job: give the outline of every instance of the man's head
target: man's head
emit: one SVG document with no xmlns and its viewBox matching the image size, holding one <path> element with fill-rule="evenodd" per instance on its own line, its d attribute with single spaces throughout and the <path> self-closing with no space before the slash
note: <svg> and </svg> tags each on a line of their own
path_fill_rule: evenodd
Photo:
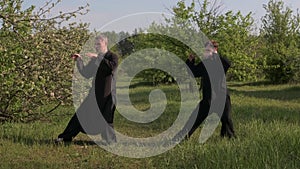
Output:
<svg viewBox="0 0 300 169">
<path fill-rule="evenodd" d="M 206 42 L 205 45 L 204 58 L 208 58 L 212 56 L 214 52 L 214 48 L 213 44 L 209 41 L 210 42 Z"/>
<path fill-rule="evenodd" d="M 106 36 L 102 35 L 98 35 L 95 39 L 95 48 L 98 54 L 99 53 L 106 53 L 108 49 L 107 50 L 108 42 L 108 38 Z"/>
<path fill-rule="evenodd" d="M 219 46 L 217 41 L 213 40 L 211 40 L 211 44 L 212 44 L 214 48 L 214 52 L 217 53 L 218 49 L 218 45 Z"/>
</svg>

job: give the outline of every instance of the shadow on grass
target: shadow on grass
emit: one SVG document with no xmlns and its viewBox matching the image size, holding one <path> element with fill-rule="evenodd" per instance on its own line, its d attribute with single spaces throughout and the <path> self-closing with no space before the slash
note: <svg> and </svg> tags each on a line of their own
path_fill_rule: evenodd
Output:
<svg viewBox="0 0 300 169">
<path fill-rule="evenodd" d="M 3 139 L 14 142 L 15 143 L 19 143 L 24 144 L 30 146 L 38 144 L 41 145 L 47 145 L 54 144 L 54 140 L 50 139 L 34 139 L 30 137 L 17 135 L 11 135 L 9 136 L 6 135 L 2 136 L 2 138 Z"/>
<path fill-rule="evenodd" d="M 234 89 L 230 89 L 230 91 L 232 94 L 241 95 L 258 98 L 272 99 L 286 101 L 299 100 L 300 98 L 300 86 L 293 86 L 295 87 L 291 87 L 280 90 L 263 90 L 247 91 L 243 91 Z"/>
<path fill-rule="evenodd" d="M 257 82 L 248 82 L 244 83 L 246 82 L 234 83 L 228 82 L 228 86 L 231 87 L 238 87 L 251 86 L 255 86 L 268 85 L 272 85 L 272 83 L 268 81 L 259 81 Z"/>
<path fill-rule="evenodd" d="M 74 140 L 74 141 L 70 143 L 81 146 L 88 145 L 97 145 L 94 141 L 90 140 Z"/>
<path fill-rule="evenodd" d="M 155 87 L 154 83 L 153 82 L 149 82 L 146 81 L 142 82 L 138 82 L 131 84 L 130 84 L 129 88 L 145 87 Z"/>
<path fill-rule="evenodd" d="M 66 145 L 64 146 L 73 145 L 71 144 L 81 146 L 96 145 L 96 143 L 94 141 L 90 140 L 74 140 L 70 142 L 56 143 L 54 139 L 37 139 L 29 137 L 23 136 L 19 136 L 16 135 L 12 136 L 4 136 L 1 138 L 16 143 L 24 144 L 28 146 L 39 145 Z"/>
<path fill-rule="evenodd" d="M 130 99 L 130 103 L 131 101 L 133 105 L 144 104 L 149 104 L 149 96 L 152 91 L 158 89 L 163 91 L 167 98 L 167 100 L 176 100 L 180 102 L 181 99 L 180 90 L 177 86 L 176 88 L 173 86 L 171 87 L 163 85 L 161 86 L 146 86 L 144 85 L 139 87 L 148 87 L 146 88 L 139 88 L 138 90 L 132 89 L 136 87 L 130 87 L 129 95 Z M 122 98 L 126 95 L 124 94 L 118 94 L 119 97 Z"/>
<path fill-rule="evenodd" d="M 131 86 L 123 86 L 125 85 L 122 86 L 118 85 L 117 89 L 127 89 L 129 87 L 131 89 L 133 89 L 139 87 L 155 87 L 155 85 L 151 82 L 138 82 L 134 83 L 129 85 Z"/>
</svg>

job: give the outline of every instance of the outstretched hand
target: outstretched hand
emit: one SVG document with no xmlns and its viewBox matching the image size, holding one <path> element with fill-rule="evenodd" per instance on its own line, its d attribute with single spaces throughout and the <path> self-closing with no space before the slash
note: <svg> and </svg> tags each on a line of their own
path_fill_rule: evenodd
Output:
<svg viewBox="0 0 300 169">
<path fill-rule="evenodd" d="M 96 53 L 86 53 L 86 56 L 90 58 L 94 58 L 98 56 L 97 55 Z M 81 58 L 83 57 L 79 54 L 72 54 L 71 57 L 72 59 L 77 60 L 77 58 Z"/>
<path fill-rule="evenodd" d="M 98 56 L 96 53 L 86 53 L 86 57 L 87 56 L 91 58 L 94 58 Z"/>
<path fill-rule="evenodd" d="M 81 58 L 81 55 L 79 54 L 72 54 L 71 57 L 72 59 L 76 60 L 77 58 Z"/>
<path fill-rule="evenodd" d="M 190 61 L 191 61 L 195 59 L 195 55 L 191 54 L 190 54 L 188 58 Z"/>
</svg>

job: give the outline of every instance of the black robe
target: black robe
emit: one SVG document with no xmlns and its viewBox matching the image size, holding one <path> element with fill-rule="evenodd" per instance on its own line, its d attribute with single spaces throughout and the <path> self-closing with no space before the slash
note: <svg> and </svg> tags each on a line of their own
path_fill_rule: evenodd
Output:
<svg viewBox="0 0 300 169">
<path fill-rule="evenodd" d="M 114 112 L 116 108 L 116 89 L 115 91 L 116 81 L 114 80 L 116 71 L 118 64 L 118 59 L 117 55 L 109 51 L 103 56 L 99 55 L 95 58 L 92 58 L 86 66 L 81 59 L 77 60 L 77 66 L 80 73 L 83 77 L 88 78 L 93 78 L 92 85 L 88 95 L 81 104 L 74 115 L 69 122 L 63 133 L 61 133 L 58 137 L 68 141 L 75 137 L 79 132 L 95 135 L 93 134 L 101 134 L 103 139 L 109 142 L 117 140 L 116 139 L 113 127 Z"/>
<path fill-rule="evenodd" d="M 226 84 L 226 78 L 225 74 L 226 74 L 231 65 L 229 61 L 222 57 L 217 54 L 213 54 L 210 58 L 206 59 L 199 63 L 200 64 L 195 65 L 195 60 L 190 61 L 189 59 L 185 62 L 190 69 L 194 77 L 201 77 L 203 99 L 193 113 L 188 122 L 181 132 L 178 133 L 174 138 L 178 138 L 188 129 L 189 129 L 187 137 L 190 137 L 193 133 L 205 119 L 208 115 L 210 108 L 212 104 L 217 104 L 211 112 L 216 112 L 221 118 L 222 125 L 221 136 L 226 136 L 230 137 L 235 136 L 233 125 L 231 118 L 230 112 L 231 108 L 231 103 L 229 93 Z M 225 101 L 224 107 L 217 105 L 223 101 Z"/>
<path fill-rule="evenodd" d="M 82 60 L 77 61 L 77 65 L 78 69 L 82 76 L 89 78 L 93 77 L 92 87 L 90 90 L 90 94 L 95 94 L 97 103 L 100 110 L 105 120 L 109 123 L 113 123 L 114 112 L 116 105 L 116 93 L 115 86 L 116 88 L 115 74 L 118 64 L 118 56 L 110 51 L 108 51 L 104 56 L 100 56 L 99 54 L 97 58 L 92 58 L 90 62 L 85 66 L 84 65 Z"/>
</svg>

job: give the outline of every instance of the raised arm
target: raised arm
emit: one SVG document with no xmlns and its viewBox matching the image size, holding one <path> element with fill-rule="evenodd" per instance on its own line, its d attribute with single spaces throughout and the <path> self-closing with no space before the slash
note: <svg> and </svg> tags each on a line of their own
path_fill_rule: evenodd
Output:
<svg viewBox="0 0 300 169">
<path fill-rule="evenodd" d="M 227 59 L 221 56 L 220 55 L 220 59 L 222 63 L 224 70 L 225 74 L 231 66 L 231 62 Z"/>
<path fill-rule="evenodd" d="M 198 63 L 200 64 L 195 65 L 195 60 L 194 58 L 192 59 L 187 59 L 186 62 L 187 65 L 192 72 L 195 78 L 196 77 L 202 77 L 205 70 L 205 68 L 202 62 Z"/>
<path fill-rule="evenodd" d="M 86 78 L 90 78 L 94 76 L 95 76 L 97 69 L 96 61 L 95 60 L 97 59 L 92 58 L 88 64 L 86 65 L 84 65 L 83 61 L 80 56 L 76 61 L 77 61 L 77 67 L 81 75 Z"/>
</svg>

